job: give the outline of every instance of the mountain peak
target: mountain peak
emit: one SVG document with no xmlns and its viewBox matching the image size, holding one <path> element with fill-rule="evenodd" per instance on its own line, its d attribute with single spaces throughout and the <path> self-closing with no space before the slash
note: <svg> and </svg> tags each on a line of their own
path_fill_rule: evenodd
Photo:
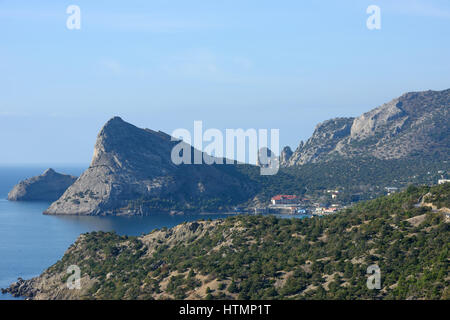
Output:
<svg viewBox="0 0 450 320">
<path fill-rule="evenodd" d="M 46 170 L 45 170 L 43 174 L 44 175 L 49 175 L 54 174 L 56 173 L 54 169 L 50 168 Z"/>
<path fill-rule="evenodd" d="M 125 123 L 125 121 L 119 116 L 115 116 L 113 117 L 109 120 L 108 120 L 107 124 L 123 123 Z"/>
<path fill-rule="evenodd" d="M 128 123 L 121 118 L 122 117 L 115 116 L 106 122 L 101 131 L 100 134 L 102 134 L 102 132 L 109 130 L 114 130 L 125 126 L 129 126 L 132 125 Z"/>
<path fill-rule="evenodd" d="M 105 124 L 99 134 L 95 145 L 93 158 L 90 166 L 56 203 L 55 201 L 46 211 L 47 214 L 63 214 L 88 215 L 107 214 L 111 215 L 122 214 L 128 215 L 141 214 L 150 214 L 154 211 L 162 210 L 171 201 L 179 208 L 191 210 L 203 200 L 217 199 L 219 195 L 226 194 L 228 199 L 235 205 L 248 198 L 254 191 L 249 179 L 242 179 L 241 175 L 233 165 L 176 165 L 172 160 L 173 147 L 180 142 L 171 140 L 168 134 L 148 129 L 142 129 L 124 121 L 118 117 L 114 117 Z M 166 200 L 165 205 L 158 204 L 162 199 Z M 192 146 L 188 146 L 192 152 Z"/>
</svg>

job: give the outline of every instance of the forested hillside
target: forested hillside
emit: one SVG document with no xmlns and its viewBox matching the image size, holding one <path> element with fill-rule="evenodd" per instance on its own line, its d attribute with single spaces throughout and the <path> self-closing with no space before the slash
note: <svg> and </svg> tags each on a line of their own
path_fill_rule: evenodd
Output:
<svg viewBox="0 0 450 320">
<path fill-rule="evenodd" d="M 37 278 L 13 284 L 8 291 L 14 294 L 40 299 L 222 299 L 450 299 L 449 280 L 449 254 L 450 234 L 447 216 L 450 196 L 450 183 L 432 187 L 410 187 L 404 192 L 362 203 L 331 216 L 302 219 L 282 219 L 271 216 L 236 216 L 221 220 L 186 223 L 170 229 L 156 230 L 147 235 L 139 237 L 125 237 L 110 233 L 97 232 L 84 234 L 69 248 L 63 258 Z M 82 290 L 66 289 L 67 269 L 71 264 L 81 267 Z M 369 290 L 366 285 L 368 265 L 378 265 L 381 271 L 381 289 Z"/>
</svg>

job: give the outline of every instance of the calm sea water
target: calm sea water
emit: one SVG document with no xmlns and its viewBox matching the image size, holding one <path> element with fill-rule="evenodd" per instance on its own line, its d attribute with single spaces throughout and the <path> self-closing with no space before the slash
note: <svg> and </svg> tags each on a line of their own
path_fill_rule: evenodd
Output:
<svg viewBox="0 0 450 320">
<path fill-rule="evenodd" d="M 46 202 L 10 202 L 6 200 L 8 192 L 19 181 L 29 177 L 41 174 L 48 166 L 40 167 L 0 167 L 0 288 L 6 288 L 19 277 L 28 279 L 38 275 L 62 257 L 65 251 L 77 238 L 82 233 L 93 231 L 115 231 L 122 235 L 139 235 L 150 232 L 156 228 L 171 227 L 186 221 L 191 221 L 199 219 L 215 219 L 226 215 L 200 215 L 172 216 L 165 214 L 159 214 L 147 217 L 84 217 L 46 216 L 41 213 L 51 204 Z M 66 167 L 52 166 L 56 171 L 79 176 L 85 168 L 79 167 Z M 0 295 L 0 299 L 14 299 L 9 295 Z"/>
</svg>

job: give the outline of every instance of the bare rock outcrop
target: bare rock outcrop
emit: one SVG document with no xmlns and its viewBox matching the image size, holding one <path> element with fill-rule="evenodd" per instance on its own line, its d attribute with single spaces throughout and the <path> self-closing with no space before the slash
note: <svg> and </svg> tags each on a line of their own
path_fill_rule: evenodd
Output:
<svg viewBox="0 0 450 320">
<path fill-rule="evenodd" d="M 292 166 L 331 160 L 338 158 L 373 157 L 380 159 L 397 159 L 414 156 L 432 155 L 439 157 L 448 157 L 450 150 L 450 89 L 440 91 L 413 92 L 407 93 L 395 99 L 356 118 L 338 118 L 329 120 L 317 125 L 312 137 L 298 147 L 285 166 Z"/>
<path fill-rule="evenodd" d="M 289 161 L 293 154 L 293 152 L 289 146 L 287 146 L 283 148 L 280 154 L 280 166 L 284 167 L 288 165 L 289 163 Z"/>
<path fill-rule="evenodd" d="M 41 175 L 24 180 L 17 184 L 8 194 L 8 200 L 13 201 L 55 201 L 76 181 L 77 177 L 58 173 L 51 169 L 48 169 Z"/>
<path fill-rule="evenodd" d="M 152 214 L 152 204 L 159 203 L 167 203 L 168 211 L 171 200 L 181 210 L 188 209 L 191 204 L 214 199 L 229 199 L 231 204 L 246 200 L 254 191 L 252 186 L 246 178 L 236 170 L 236 165 L 232 164 L 228 165 L 190 164 L 175 164 L 171 158 L 172 149 L 181 141 L 174 140 L 167 134 L 137 127 L 124 121 L 118 117 L 114 117 L 105 124 L 98 136 L 95 146 L 93 159 L 90 166 L 70 188 L 44 212 L 45 214 L 62 215 L 145 215 Z M 200 152 L 188 145 L 193 160 L 193 152 Z"/>
</svg>

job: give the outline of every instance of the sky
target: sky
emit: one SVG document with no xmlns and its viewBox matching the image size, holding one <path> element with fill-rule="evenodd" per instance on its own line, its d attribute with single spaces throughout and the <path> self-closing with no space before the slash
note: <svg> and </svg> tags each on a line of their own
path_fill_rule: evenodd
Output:
<svg viewBox="0 0 450 320">
<path fill-rule="evenodd" d="M 319 122 L 335 117 L 357 116 L 409 91 L 442 90 L 450 87 L 450 2 L 446 0 L 347 0 L 321 1 L 189 0 L 104 1 L 98 0 L 44 1 L 0 0 L 0 164 L 89 164 L 97 134 L 105 122 L 113 116 L 118 116 L 135 125 L 171 133 L 180 127 L 193 131 L 193 121 L 202 120 L 204 128 L 280 129 L 280 145 L 288 145 L 295 149 L 301 140 L 308 139 Z M 381 30 L 369 30 L 365 24 L 370 15 L 366 11 L 369 5 L 378 5 L 381 11 Z M 80 29 L 68 29 L 66 23 L 70 15 L 66 11 L 71 4 L 80 7 Z"/>
</svg>

